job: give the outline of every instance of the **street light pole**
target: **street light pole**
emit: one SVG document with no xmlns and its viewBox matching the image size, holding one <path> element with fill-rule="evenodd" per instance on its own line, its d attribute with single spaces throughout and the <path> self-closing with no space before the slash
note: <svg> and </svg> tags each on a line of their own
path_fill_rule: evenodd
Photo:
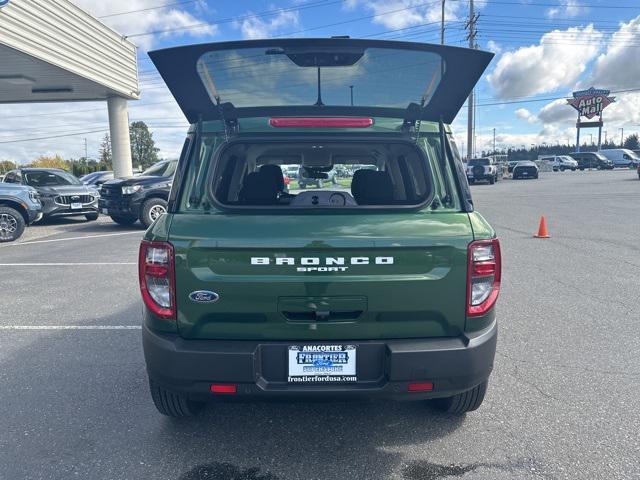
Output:
<svg viewBox="0 0 640 480">
<path fill-rule="evenodd" d="M 623 140 L 624 128 L 619 128 L 620 132 L 621 130 L 621 135 L 620 146 L 622 149 L 623 145 Z"/>
</svg>

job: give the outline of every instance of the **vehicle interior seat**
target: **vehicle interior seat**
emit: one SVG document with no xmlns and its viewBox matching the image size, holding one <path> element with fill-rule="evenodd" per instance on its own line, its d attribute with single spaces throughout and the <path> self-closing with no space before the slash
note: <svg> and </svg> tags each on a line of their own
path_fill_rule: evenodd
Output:
<svg viewBox="0 0 640 480">
<path fill-rule="evenodd" d="M 278 186 L 278 191 L 283 192 L 285 191 L 284 175 L 280 165 L 270 164 L 260 166 L 259 173 L 269 176 L 273 177 Z"/>
<path fill-rule="evenodd" d="M 377 171 L 365 169 L 360 169 L 354 173 L 351 186 L 352 195 L 359 205 L 382 205 L 394 203 L 394 190 L 392 181 L 390 175 L 384 171 Z"/>
<path fill-rule="evenodd" d="M 261 172 L 257 172 L 249 173 L 244 179 L 242 188 L 239 194 L 239 199 L 241 203 L 253 205 L 269 205 L 278 204 L 278 199 L 279 185 L 276 178 L 272 174 Z"/>
</svg>

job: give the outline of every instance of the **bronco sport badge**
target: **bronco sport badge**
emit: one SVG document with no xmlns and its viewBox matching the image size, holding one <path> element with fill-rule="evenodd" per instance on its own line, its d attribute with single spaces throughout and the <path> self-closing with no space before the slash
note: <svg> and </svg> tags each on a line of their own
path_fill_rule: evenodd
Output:
<svg viewBox="0 0 640 480">
<path fill-rule="evenodd" d="M 321 260 L 319 257 L 304 257 L 297 259 L 290 257 L 279 257 L 272 259 L 268 257 L 251 257 L 251 265 L 260 265 L 297 266 L 296 272 L 310 272 L 314 271 L 321 272 L 343 272 L 350 268 L 346 265 L 358 266 L 367 265 L 394 265 L 394 257 L 363 257 L 352 257 L 348 258 L 342 257 L 327 257 Z"/>
</svg>

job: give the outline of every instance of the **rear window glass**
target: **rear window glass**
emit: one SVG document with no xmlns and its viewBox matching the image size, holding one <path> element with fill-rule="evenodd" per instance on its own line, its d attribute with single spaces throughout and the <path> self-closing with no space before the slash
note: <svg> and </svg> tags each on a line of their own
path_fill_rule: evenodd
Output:
<svg viewBox="0 0 640 480">
<path fill-rule="evenodd" d="M 404 143 L 318 142 L 275 142 L 247 143 L 243 142 L 229 145 L 219 154 L 213 154 L 213 146 L 204 145 L 200 160 L 203 166 L 211 165 L 208 174 L 201 173 L 187 181 L 186 209 L 199 208 L 211 202 L 226 207 L 267 207 L 283 210 L 289 208 L 343 208 L 417 206 L 426 202 L 433 192 L 429 163 L 426 158 L 415 145 Z"/>
<path fill-rule="evenodd" d="M 328 105 L 335 106 L 371 106 L 405 108 L 412 102 L 423 105 L 428 104 L 441 79 L 445 66 L 441 56 L 432 52 L 385 48 L 341 48 L 333 54 L 329 51 L 314 51 L 312 47 L 302 50 L 294 48 L 263 48 L 243 48 L 208 52 L 198 60 L 197 69 L 201 80 L 214 104 L 230 102 L 236 107 Z"/>
</svg>

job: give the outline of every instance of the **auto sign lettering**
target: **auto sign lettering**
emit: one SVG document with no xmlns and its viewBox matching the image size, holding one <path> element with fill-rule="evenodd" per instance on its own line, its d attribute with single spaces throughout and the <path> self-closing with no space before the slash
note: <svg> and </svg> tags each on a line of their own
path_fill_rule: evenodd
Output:
<svg viewBox="0 0 640 480">
<path fill-rule="evenodd" d="M 581 116 L 591 119 L 596 116 L 600 116 L 605 108 L 612 103 L 615 102 L 615 97 L 609 97 L 610 91 L 611 90 L 599 89 L 592 87 L 586 90 L 573 92 L 573 98 L 567 100 L 568 104 L 577 110 Z"/>
</svg>

